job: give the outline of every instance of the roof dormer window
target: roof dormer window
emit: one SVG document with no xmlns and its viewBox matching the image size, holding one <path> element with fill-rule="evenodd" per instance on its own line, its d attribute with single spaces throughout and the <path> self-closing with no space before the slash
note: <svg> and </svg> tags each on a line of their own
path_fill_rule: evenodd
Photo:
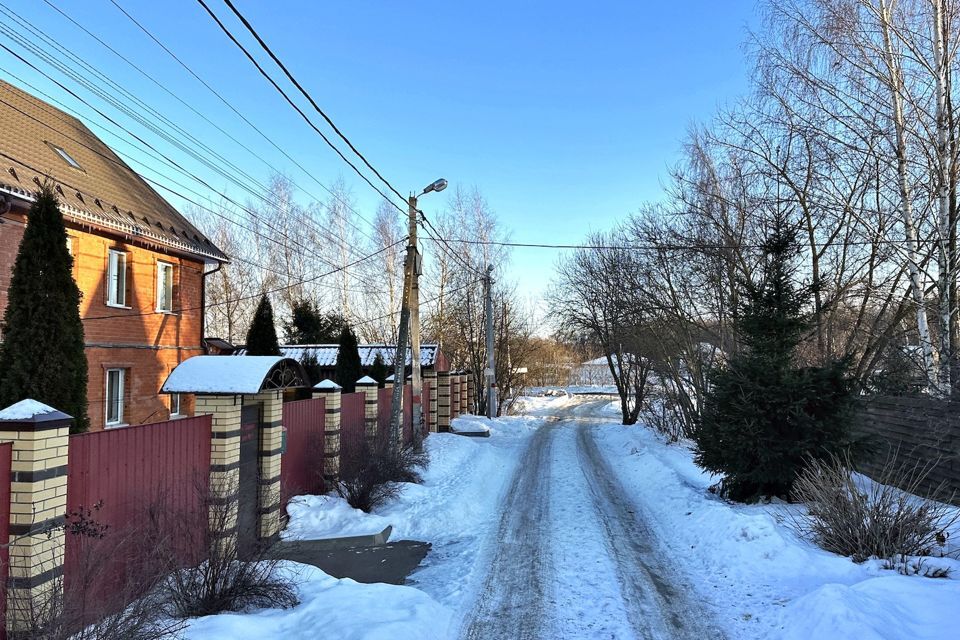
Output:
<svg viewBox="0 0 960 640">
<path fill-rule="evenodd" d="M 48 145 L 72 168 L 83 171 L 82 166 L 63 148 L 53 143 L 47 142 Z"/>
</svg>

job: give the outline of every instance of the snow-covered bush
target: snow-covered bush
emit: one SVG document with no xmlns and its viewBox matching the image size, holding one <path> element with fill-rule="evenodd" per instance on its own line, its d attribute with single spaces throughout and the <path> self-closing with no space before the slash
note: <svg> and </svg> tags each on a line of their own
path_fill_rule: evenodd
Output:
<svg viewBox="0 0 960 640">
<path fill-rule="evenodd" d="M 949 529 L 960 517 L 960 511 L 932 498 L 915 495 L 931 468 L 918 469 L 900 466 L 894 457 L 890 458 L 876 482 L 859 482 L 848 456 L 835 456 L 823 461 L 811 461 L 795 482 L 793 496 L 807 506 L 807 513 L 793 519 L 794 527 L 802 534 L 810 537 L 824 549 L 862 562 L 874 557 L 886 560 L 888 568 L 896 568 L 905 574 L 917 572 L 909 558 L 930 555 L 945 544 Z"/>
<path fill-rule="evenodd" d="M 415 452 L 412 447 L 401 447 L 394 453 L 382 441 L 374 447 L 366 445 L 355 452 L 356 459 L 347 459 L 342 461 L 341 476 L 336 488 L 338 494 L 354 508 L 369 512 L 398 495 L 400 487 L 397 483 L 407 482 L 412 483 L 423 482 L 418 470 L 425 467 L 428 462 L 428 454 Z"/>
<path fill-rule="evenodd" d="M 166 579 L 163 589 L 165 607 L 173 618 L 190 618 L 255 608 L 289 608 L 298 604 L 296 588 L 292 581 L 278 570 L 281 561 L 271 557 L 271 543 L 264 539 L 242 553 L 235 540 L 221 537 L 221 532 L 230 530 L 236 516 L 230 501 L 224 498 L 230 494 L 223 488 L 213 487 L 208 492 L 204 511 L 207 527 L 184 527 L 182 535 L 187 536 L 190 548 L 207 549 L 206 559 L 197 565 L 173 571 Z"/>
</svg>

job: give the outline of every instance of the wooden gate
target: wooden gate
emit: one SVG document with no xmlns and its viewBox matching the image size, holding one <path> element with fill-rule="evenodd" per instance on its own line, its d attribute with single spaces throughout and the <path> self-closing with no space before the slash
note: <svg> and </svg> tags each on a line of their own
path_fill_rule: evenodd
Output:
<svg viewBox="0 0 960 640">
<path fill-rule="evenodd" d="M 261 415 L 261 405 L 243 406 L 241 414 L 241 425 L 237 532 L 238 548 L 241 557 L 249 557 L 255 549 L 259 536 L 258 518 L 259 442 Z"/>
</svg>

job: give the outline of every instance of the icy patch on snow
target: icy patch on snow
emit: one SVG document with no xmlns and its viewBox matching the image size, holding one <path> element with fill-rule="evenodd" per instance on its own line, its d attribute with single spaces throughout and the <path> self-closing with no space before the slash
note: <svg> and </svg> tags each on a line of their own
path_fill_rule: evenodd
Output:
<svg viewBox="0 0 960 640">
<path fill-rule="evenodd" d="M 886 640 L 949 637 L 955 630 L 953 614 L 960 599 L 959 562 L 940 560 L 955 568 L 951 580 L 901 576 L 883 569 L 879 561 L 858 564 L 825 551 L 796 535 L 784 522 L 802 513 L 802 506 L 782 503 L 743 505 L 727 503 L 707 490 L 716 480 L 694 465 L 688 445 L 669 445 L 647 428 L 606 425 L 594 431 L 602 450 L 672 556 L 681 564 L 731 636 L 739 638 L 852 638 L 882 638 Z"/>
<path fill-rule="evenodd" d="M 33 399 L 24 399 L 0 411 L 0 420 L 7 420 L 11 421 L 22 420 L 27 420 L 39 415 L 44 415 L 56 412 L 57 410 Z"/>
<path fill-rule="evenodd" d="M 290 517 L 290 521 L 287 527 L 281 534 L 281 538 L 288 540 L 311 540 L 341 537 L 371 535 L 378 534 L 390 524 L 386 519 L 351 507 L 344 499 L 333 495 L 305 495 L 292 498 L 287 507 L 287 512 Z"/>
<path fill-rule="evenodd" d="M 446 639 L 452 613 L 422 591 L 411 587 L 382 584 L 360 584 L 348 579 L 336 579 L 311 566 L 287 562 L 280 568 L 297 582 L 301 603 L 290 609 L 266 609 L 247 613 L 225 614 L 204 617 L 191 621 L 184 634 L 185 640 L 233 640 L 245 638 L 273 638 L 296 639 L 334 638 L 354 640 L 386 640 L 396 638 L 413 638 L 425 640 Z"/>
</svg>

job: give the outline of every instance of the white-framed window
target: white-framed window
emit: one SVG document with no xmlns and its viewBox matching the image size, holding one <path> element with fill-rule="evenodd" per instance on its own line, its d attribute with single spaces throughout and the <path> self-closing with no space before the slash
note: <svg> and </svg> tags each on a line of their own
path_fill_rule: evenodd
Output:
<svg viewBox="0 0 960 640">
<path fill-rule="evenodd" d="M 124 398 L 126 373 L 124 369 L 120 368 L 106 369 L 106 401 L 105 422 L 107 426 L 115 426 L 123 424 L 124 416 Z"/>
<path fill-rule="evenodd" d="M 171 417 L 181 416 L 181 395 L 178 393 L 171 393 L 170 396 L 170 411 Z"/>
<path fill-rule="evenodd" d="M 174 264 L 163 262 L 157 262 L 157 299 L 156 310 L 160 312 L 173 312 L 173 294 Z"/>
<path fill-rule="evenodd" d="M 107 284 L 108 288 L 107 305 L 121 307 L 126 306 L 126 286 L 127 256 L 125 252 L 110 249 L 108 256 L 108 265 Z"/>
</svg>

